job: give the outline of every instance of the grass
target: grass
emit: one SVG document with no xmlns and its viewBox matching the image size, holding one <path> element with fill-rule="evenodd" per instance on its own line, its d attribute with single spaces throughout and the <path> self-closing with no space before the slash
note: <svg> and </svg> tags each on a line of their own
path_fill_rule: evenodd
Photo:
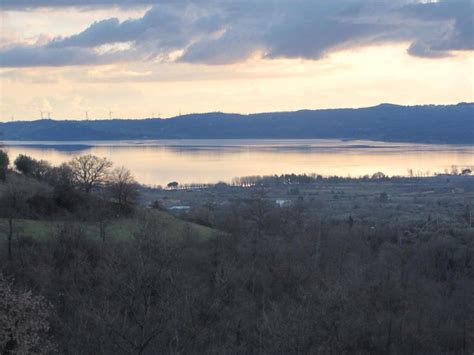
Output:
<svg viewBox="0 0 474 355">
<path fill-rule="evenodd" d="M 174 239 L 185 234 L 186 230 L 190 232 L 192 236 L 204 240 L 211 238 L 217 232 L 213 229 L 203 226 L 183 221 L 163 212 L 150 211 L 151 218 L 155 219 L 163 232 L 167 236 Z M 30 220 L 20 219 L 14 221 L 14 232 L 16 236 L 30 237 L 39 240 L 45 240 L 54 236 L 65 222 L 60 221 Z M 139 231 L 141 223 L 141 219 L 124 218 L 108 222 L 106 226 L 106 237 L 115 240 L 126 240 L 132 238 Z M 72 223 L 78 223 L 83 229 L 85 236 L 100 239 L 99 223 L 87 222 L 73 222 Z M 8 231 L 8 223 L 6 219 L 0 219 L 0 239 L 5 239 Z"/>
</svg>

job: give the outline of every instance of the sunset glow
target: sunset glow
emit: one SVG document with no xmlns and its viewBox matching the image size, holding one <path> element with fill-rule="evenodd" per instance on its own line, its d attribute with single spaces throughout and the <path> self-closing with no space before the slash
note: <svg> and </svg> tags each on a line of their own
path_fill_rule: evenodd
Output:
<svg viewBox="0 0 474 355">
<path fill-rule="evenodd" d="M 448 104 L 473 101 L 473 78 L 474 58 L 470 43 L 463 43 L 463 50 L 449 49 L 433 53 L 413 54 L 413 44 L 422 41 L 432 44 L 435 29 L 431 22 L 424 23 L 421 15 L 410 22 L 413 28 L 424 28 L 426 38 L 416 38 L 415 34 L 384 32 L 378 35 L 392 38 L 376 40 L 369 36 L 321 44 L 321 54 L 302 52 L 294 47 L 295 54 L 288 52 L 290 43 L 279 44 L 285 34 L 269 43 L 250 35 L 247 44 L 243 38 L 233 48 L 240 51 L 231 58 L 221 57 L 231 49 L 216 52 L 212 47 L 203 59 L 190 59 L 192 47 L 181 38 L 179 44 L 164 48 L 162 42 L 141 37 L 111 40 L 96 38 L 92 47 L 65 47 L 65 51 L 77 48 L 86 56 L 107 56 L 101 59 L 86 59 L 77 54 L 69 61 L 48 63 L 51 48 L 61 42 L 84 37 L 83 31 L 89 27 L 90 31 L 113 18 L 118 27 L 128 22 L 145 22 L 151 28 L 155 28 L 147 19 L 152 15 L 160 17 L 161 7 L 181 21 L 198 16 L 221 16 L 205 6 L 199 11 L 192 2 L 181 16 L 172 5 L 101 6 L 75 7 L 25 7 L 10 5 L 7 1 L 2 9 L 0 49 L 1 66 L 0 119 L 4 121 L 15 119 L 35 119 L 50 112 L 52 119 L 84 119 L 86 110 L 91 119 L 108 118 L 110 110 L 118 118 L 170 117 L 186 113 L 221 111 L 242 113 L 339 107 L 363 107 L 385 102 L 410 105 L 423 104 Z M 394 22 L 390 25 L 396 27 L 401 19 L 382 6 L 369 20 L 360 16 L 350 20 L 370 23 L 383 19 Z M 203 36 L 209 36 L 208 41 L 215 41 L 229 33 L 225 22 L 216 21 L 215 27 L 223 29 L 188 40 L 193 44 Z M 263 9 L 229 9 L 220 2 L 222 14 L 226 11 L 252 14 Z M 22 57 L 29 48 L 44 51 L 41 58 Z M 316 30 L 331 38 L 334 24 L 328 23 L 326 28 Z M 291 36 L 291 13 L 287 14 L 288 30 Z M 288 46 L 273 54 L 277 45 Z M 283 10 L 269 6 L 274 13 Z M 441 19 L 438 24 L 444 24 L 450 19 Z M 120 59 L 110 58 L 120 52 Z M 276 22 L 279 17 L 271 13 Z"/>
</svg>

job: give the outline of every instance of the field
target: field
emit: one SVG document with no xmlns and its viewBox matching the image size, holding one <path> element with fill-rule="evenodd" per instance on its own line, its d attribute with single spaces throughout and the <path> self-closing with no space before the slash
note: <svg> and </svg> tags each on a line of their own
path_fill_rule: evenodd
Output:
<svg viewBox="0 0 474 355">
<path fill-rule="evenodd" d="M 20 219 L 14 221 L 15 236 L 29 237 L 38 240 L 45 240 L 55 236 L 65 223 L 80 226 L 84 236 L 93 239 L 100 239 L 100 227 L 98 223 L 73 221 L 64 221 L 32 220 Z M 176 218 L 165 212 L 151 211 L 148 216 L 155 220 L 162 229 L 164 234 L 173 239 L 177 238 L 185 234 L 187 229 L 194 236 L 204 240 L 210 238 L 216 232 L 210 228 L 192 223 L 183 221 Z M 106 222 L 106 239 L 117 241 L 121 241 L 131 239 L 139 230 L 141 224 L 141 220 L 133 218 L 124 218 Z M 7 236 L 8 224 L 7 219 L 0 219 L 0 239 L 5 240 Z"/>
<path fill-rule="evenodd" d="M 223 185 L 200 189 L 167 190 L 142 188 L 141 194 L 140 211 L 157 222 L 164 234 L 174 239 L 188 231 L 202 239 L 209 239 L 217 230 L 207 227 L 213 223 L 206 220 L 208 213 L 224 213 L 238 205 L 259 199 L 284 211 L 303 206 L 307 217 L 329 220 L 343 221 L 350 219 L 358 226 L 373 230 L 377 228 L 402 229 L 405 236 L 424 230 L 444 228 L 468 229 L 473 224 L 472 217 L 474 194 L 474 177 L 445 177 L 379 181 L 347 180 L 329 180 L 308 184 L 278 184 L 252 187 L 248 188 Z M 85 235 L 93 239 L 101 236 L 99 223 L 75 220 L 17 219 L 14 223 L 15 236 L 20 236 L 43 240 L 54 236 L 65 223 L 79 225 Z M 127 218 L 113 219 L 104 222 L 106 238 L 119 241 L 132 238 L 140 228 L 141 220 L 135 215 Z M 6 219 L 0 219 L 0 239 L 6 238 L 8 227 Z M 157 201 L 163 210 L 148 208 Z"/>
<path fill-rule="evenodd" d="M 173 190 L 144 190 L 142 196 L 142 204 L 146 206 L 157 200 L 164 207 L 169 209 L 175 206 L 188 206 L 190 212 L 178 210 L 174 213 L 182 218 L 203 210 L 226 210 L 232 206 L 260 198 L 275 206 L 279 206 L 283 209 L 291 209 L 297 206 L 303 206 L 306 212 L 328 219 L 344 220 L 350 217 L 358 224 L 374 227 L 381 225 L 387 226 L 392 225 L 407 229 L 411 227 L 422 228 L 448 227 L 461 228 L 469 227 L 469 223 L 473 223 L 470 214 L 474 209 L 474 177 L 439 176 L 428 178 L 394 179 L 381 181 L 367 180 L 324 180 L 320 182 L 305 184 L 278 184 L 247 188 L 228 186 L 217 186 L 205 189 Z"/>
</svg>

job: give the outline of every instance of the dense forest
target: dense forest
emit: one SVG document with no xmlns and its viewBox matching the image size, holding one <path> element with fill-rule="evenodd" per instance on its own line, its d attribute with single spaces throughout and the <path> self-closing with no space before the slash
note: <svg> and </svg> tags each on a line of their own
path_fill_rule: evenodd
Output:
<svg viewBox="0 0 474 355">
<path fill-rule="evenodd" d="M 76 121 L 72 120 L 57 121 L 53 120 L 40 120 L 28 122 L 14 122 L 0 123 L 0 129 L 5 140 L 37 140 L 41 141 L 54 140 L 115 140 L 138 139 L 198 139 L 287 138 L 351 139 L 402 142 L 465 144 L 474 144 L 474 103 L 463 103 L 458 105 L 438 106 L 433 105 L 419 106 L 403 106 L 384 104 L 369 108 L 353 109 L 304 110 L 293 112 L 277 112 L 245 115 L 219 113 L 189 114 L 167 119 L 154 118 L 146 119 L 126 119 Z"/>
<path fill-rule="evenodd" d="M 457 172 L 438 178 L 389 178 L 381 173 L 361 179 L 286 176 L 248 181 L 241 187 L 222 184 L 195 191 L 178 190 L 177 185 L 155 192 L 137 185 L 131 172 L 104 159 L 89 155 L 75 158 L 59 167 L 26 156 L 10 157 L 0 150 L 0 354 L 50 353 L 137 354 L 176 353 L 390 353 L 410 354 L 429 353 L 472 353 L 474 349 L 474 185 L 472 176 L 462 176 Z M 207 200 L 186 213 L 172 215 L 166 208 L 167 201 L 201 193 Z M 285 203 L 275 203 L 274 196 L 286 196 Z M 150 202 L 144 195 L 160 197 Z"/>
</svg>

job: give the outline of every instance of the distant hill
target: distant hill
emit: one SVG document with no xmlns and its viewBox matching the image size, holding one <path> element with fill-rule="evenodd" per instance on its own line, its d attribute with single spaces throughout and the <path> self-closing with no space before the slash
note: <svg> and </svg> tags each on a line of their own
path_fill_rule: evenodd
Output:
<svg viewBox="0 0 474 355">
<path fill-rule="evenodd" d="M 16 122 L 0 123 L 0 139 L 6 140 L 65 141 L 92 140 L 161 139 L 245 139 L 271 138 L 306 139 L 313 138 L 336 139 L 356 139 L 405 142 L 462 144 L 474 144 L 474 103 L 461 103 L 456 105 L 437 106 L 433 105 L 415 106 L 401 106 L 389 104 L 382 104 L 374 107 L 355 109 L 304 110 L 292 112 L 280 112 L 253 114 L 246 115 L 219 113 L 191 114 L 168 119 L 112 120 L 94 120 L 90 121 L 70 120 L 57 121 L 53 120 L 20 121 Z"/>
</svg>

